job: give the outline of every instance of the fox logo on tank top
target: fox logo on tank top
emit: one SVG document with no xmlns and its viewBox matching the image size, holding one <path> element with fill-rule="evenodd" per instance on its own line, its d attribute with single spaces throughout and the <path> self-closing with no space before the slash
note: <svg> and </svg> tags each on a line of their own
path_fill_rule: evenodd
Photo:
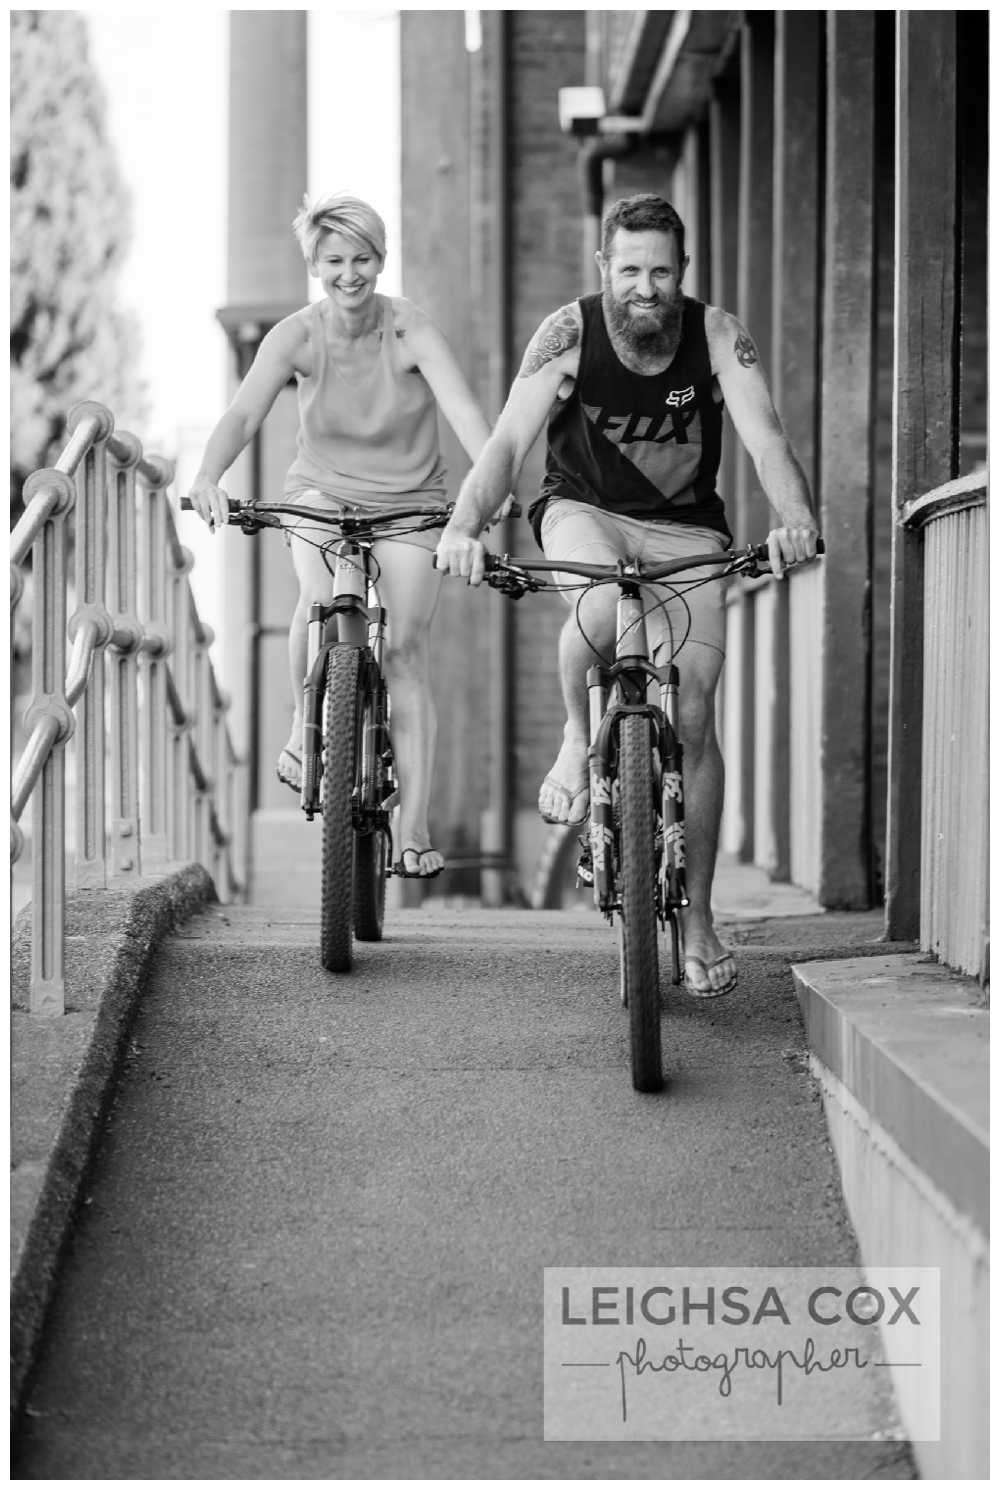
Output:
<svg viewBox="0 0 1000 1490">
<path fill-rule="evenodd" d="M 722 403 L 717 401 L 706 336 L 704 303 L 684 297 L 680 343 L 668 370 L 650 377 L 631 372 L 619 359 L 607 334 L 600 293 L 580 298 L 583 325 L 579 369 L 572 394 L 550 414 L 546 470 L 539 499 L 530 513 L 537 534 L 543 508 L 549 497 L 565 497 L 633 517 L 711 527 L 729 537 L 723 506 L 715 487 L 721 451 Z"/>
</svg>

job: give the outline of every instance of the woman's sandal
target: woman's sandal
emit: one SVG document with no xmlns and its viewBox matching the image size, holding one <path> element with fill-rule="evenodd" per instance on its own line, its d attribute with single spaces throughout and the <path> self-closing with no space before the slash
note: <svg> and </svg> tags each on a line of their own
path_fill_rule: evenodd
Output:
<svg viewBox="0 0 1000 1490">
<path fill-rule="evenodd" d="M 442 865 L 423 874 L 419 869 L 415 870 L 407 869 L 405 865 L 406 855 L 411 854 L 417 857 L 418 863 L 426 855 L 436 851 L 430 848 L 420 849 L 415 846 L 410 846 L 402 850 L 398 860 L 391 867 L 391 873 L 400 877 L 426 880 L 434 878 L 441 873 L 446 866 Z"/>
<path fill-rule="evenodd" d="M 288 786 L 298 794 L 301 790 L 302 764 L 300 757 L 293 751 L 287 747 L 282 749 L 279 755 L 276 771 L 277 776 L 280 782 Z M 298 773 L 298 780 L 293 780 L 286 767 L 283 768 L 283 762 L 287 756 L 294 763 Z"/>
</svg>

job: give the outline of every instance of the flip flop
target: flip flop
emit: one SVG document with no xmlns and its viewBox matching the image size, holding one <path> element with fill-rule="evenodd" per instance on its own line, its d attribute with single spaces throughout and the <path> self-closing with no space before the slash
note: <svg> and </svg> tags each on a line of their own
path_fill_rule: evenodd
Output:
<svg viewBox="0 0 1000 1490">
<path fill-rule="evenodd" d="M 434 852 L 432 848 L 420 849 L 415 846 L 410 846 L 402 850 L 398 860 L 390 867 L 390 873 L 399 877 L 426 880 L 434 878 L 441 873 L 446 866 L 442 865 L 426 873 L 422 873 L 419 869 L 413 870 L 405 868 L 405 859 L 408 854 L 416 855 L 418 862 L 427 854 Z"/>
<path fill-rule="evenodd" d="M 302 762 L 300 757 L 291 749 L 285 748 L 280 751 L 276 772 L 279 781 L 288 786 L 298 794 L 301 790 L 301 782 Z M 287 766 L 283 771 L 283 762 L 286 756 L 294 762 L 299 774 L 299 781 L 293 780 L 287 770 Z"/>
<path fill-rule="evenodd" d="M 728 961 L 734 961 L 733 952 L 726 952 L 710 963 L 700 957 L 690 954 L 684 956 L 685 972 L 683 986 L 692 996 L 705 999 L 719 997 L 729 993 L 737 986 L 738 973 L 735 969 L 730 979 L 720 988 L 694 988 L 687 975 L 687 964 L 694 963 L 708 979 L 711 970 Z"/>
<path fill-rule="evenodd" d="M 564 818 L 556 818 L 548 815 L 539 808 L 540 815 L 545 822 L 557 825 L 577 825 L 586 821 L 589 809 L 590 780 L 589 775 L 575 786 L 570 788 L 553 776 L 548 774 L 542 783 L 543 789 L 546 785 L 565 795 L 568 801 L 568 816 Z M 582 803 L 582 810 L 577 810 L 577 803 Z"/>
</svg>

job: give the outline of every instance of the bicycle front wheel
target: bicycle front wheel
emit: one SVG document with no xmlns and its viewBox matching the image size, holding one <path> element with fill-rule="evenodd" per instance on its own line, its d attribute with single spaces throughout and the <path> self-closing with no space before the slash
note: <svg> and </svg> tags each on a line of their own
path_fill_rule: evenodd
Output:
<svg viewBox="0 0 1000 1490">
<path fill-rule="evenodd" d="M 632 1078 L 634 1089 L 646 1093 L 658 1091 L 662 1085 L 662 1070 L 656 891 L 655 820 L 650 722 L 646 715 L 627 715 L 620 721 L 618 775 L 620 799 L 620 874 L 622 991 L 629 1010 Z"/>
<path fill-rule="evenodd" d="M 355 784 L 357 749 L 357 702 L 360 654 L 355 648 L 335 645 L 328 654 L 324 711 L 324 767 L 322 789 L 321 964 L 326 971 L 347 972 L 352 967 L 354 903 L 355 845 L 352 805 Z"/>
</svg>

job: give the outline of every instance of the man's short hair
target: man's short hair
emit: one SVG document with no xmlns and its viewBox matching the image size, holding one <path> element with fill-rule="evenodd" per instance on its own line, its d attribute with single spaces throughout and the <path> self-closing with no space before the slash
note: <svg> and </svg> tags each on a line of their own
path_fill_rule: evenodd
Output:
<svg viewBox="0 0 1000 1490">
<path fill-rule="evenodd" d="M 655 231 L 675 234 L 680 259 L 684 258 L 685 228 L 680 216 L 671 204 L 658 195 L 643 193 L 615 201 L 604 213 L 602 228 L 602 252 L 605 258 L 609 257 L 614 237 L 619 230 L 633 233 Z"/>
</svg>

